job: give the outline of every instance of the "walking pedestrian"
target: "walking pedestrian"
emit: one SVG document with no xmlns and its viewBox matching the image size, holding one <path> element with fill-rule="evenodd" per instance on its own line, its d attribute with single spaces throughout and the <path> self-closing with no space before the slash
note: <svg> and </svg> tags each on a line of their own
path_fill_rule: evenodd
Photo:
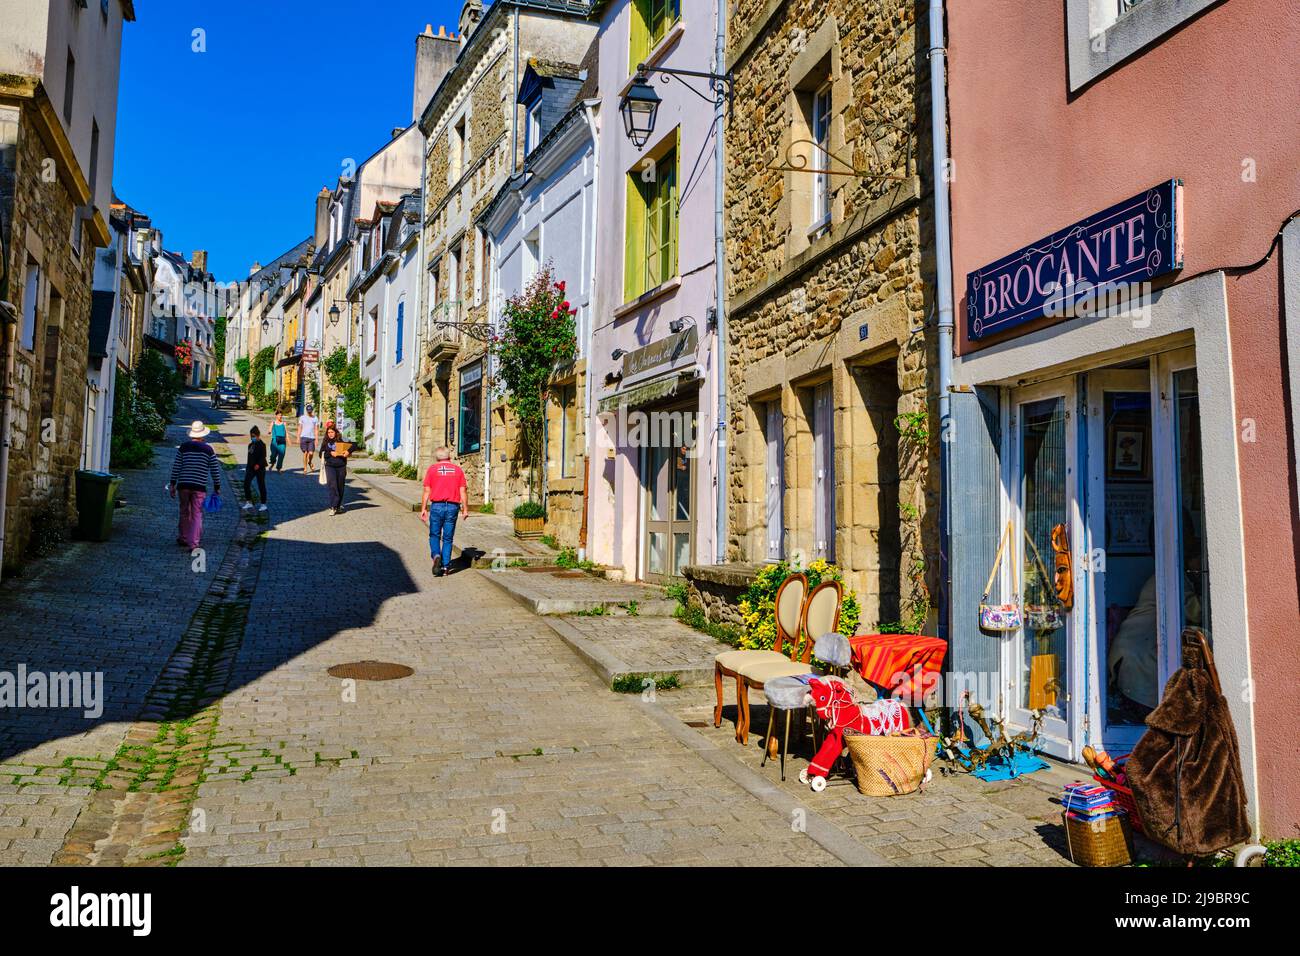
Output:
<svg viewBox="0 0 1300 956">
<path fill-rule="evenodd" d="M 312 405 L 306 405 L 305 414 L 297 418 L 297 435 L 300 447 L 304 457 L 304 473 L 309 475 L 313 470 L 313 460 L 316 448 L 316 442 L 319 425 L 319 420 L 314 414 L 314 409 Z"/>
<path fill-rule="evenodd" d="M 343 439 L 336 426 L 331 422 L 325 430 L 321 444 L 321 453 L 328 491 L 331 515 L 342 514 L 347 462 L 352 445 Z"/>
<path fill-rule="evenodd" d="M 209 480 L 212 484 L 214 496 L 220 495 L 221 486 L 221 469 L 214 450 L 205 440 L 209 430 L 202 421 L 194 420 L 188 433 L 188 440 L 179 446 L 170 476 L 168 487 L 171 497 L 179 499 L 179 518 L 177 543 L 192 550 L 198 547 L 202 537 L 202 516 Z"/>
<path fill-rule="evenodd" d="M 283 421 L 283 411 L 277 411 L 274 422 L 271 427 L 270 464 L 268 471 L 272 468 L 277 472 L 282 471 L 287 449 L 287 424 Z"/>
<path fill-rule="evenodd" d="M 435 459 L 428 469 L 424 478 L 420 518 L 428 523 L 433 576 L 445 576 L 451 573 L 452 542 L 458 517 L 468 518 L 467 482 L 460 466 L 450 460 L 450 450 L 446 446 L 435 449 Z"/>
<path fill-rule="evenodd" d="M 268 511 L 266 483 L 267 461 L 267 449 L 260 436 L 260 429 L 254 425 L 250 430 L 250 439 L 244 477 L 244 509 L 250 511 L 253 507 L 251 490 L 253 481 L 256 480 L 260 496 L 258 508 L 259 513 Z"/>
</svg>

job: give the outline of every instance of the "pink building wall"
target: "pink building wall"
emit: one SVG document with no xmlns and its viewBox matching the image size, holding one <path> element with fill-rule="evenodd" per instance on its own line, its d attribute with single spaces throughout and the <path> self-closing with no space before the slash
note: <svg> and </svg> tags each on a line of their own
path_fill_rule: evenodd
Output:
<svg viewBox="0 0 1300 956">
<path fill-rule="evenodd" d="M 1208 270 L 1251 264 L 1265 255 L 1282 222 L 1300 206 L 1300 21 L 1293 4 L 1271 0 L 1235 0 L 1210 7 L 1071 96 L 1067 84 L 1065 3 L 1012 0 L 948 0 L 950 134 L 955 171 L 952 189 L 954 271 L 959 353 L 975 351 L 964 332 L 966 274 L 1050 233 L 1171 177 L 1184 180 L 1185 265 L 1175 282 Z M 1300 701 L 1296 641 L 1300 634 L 1300 595 L 1297 590 L 1297 517 L 1291 441 L 1285 369 L 1281 254 L 1276 252 L 1266 266 L 1226 281 L 1237 415 L 1254 421 L 1256 441 L 1238 443 L 1246 551 L 1247 593 L 1261 820 L 1264 835 L 1294 837 L 1300 824 Z M 1254 181 L 1242 175 L 1253 164 Z"/>
</svg>

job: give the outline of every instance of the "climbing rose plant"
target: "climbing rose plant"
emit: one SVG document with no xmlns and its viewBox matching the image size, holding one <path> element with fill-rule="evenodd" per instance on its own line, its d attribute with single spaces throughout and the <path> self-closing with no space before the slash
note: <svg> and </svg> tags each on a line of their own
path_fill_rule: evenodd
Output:
<svg viewBox="0 0 1300 956">
<path fill-rule="evenodd" d="M 508 406 L 519 424 L 525 455 L 530 467 L 530 496 L 539 470 L 546 405 L 550 380 L 558 369 L 573 362 L 577 356 L 575 313 L 565 295 L 565 281 L 556 281 L 549 261 L 519 294 L 509 298 L 504 305 L 499 333 L 494 335 L 490 346 L 496 361 L 495 382 L 505 387 Z"/>
</svg>

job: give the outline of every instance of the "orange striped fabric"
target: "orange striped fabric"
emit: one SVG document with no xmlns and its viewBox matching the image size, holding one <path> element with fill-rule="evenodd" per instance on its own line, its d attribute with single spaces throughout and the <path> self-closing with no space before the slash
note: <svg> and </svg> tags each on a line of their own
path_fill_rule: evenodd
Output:
<svg viewBox="0 0 1300 956">
<path fill-rule="evenodd" d="M 929 686 L 935 686 L 947 651 L 947 643 L 941 639 L 922 635 L 900 634 L 858 634 L 849 638 L 852 654 L 852 664 L 863 679 L 893 694 L 911 695 L 923 693 Z M 922 686 L 913 687 L 919 667 Z"/>
</svg>

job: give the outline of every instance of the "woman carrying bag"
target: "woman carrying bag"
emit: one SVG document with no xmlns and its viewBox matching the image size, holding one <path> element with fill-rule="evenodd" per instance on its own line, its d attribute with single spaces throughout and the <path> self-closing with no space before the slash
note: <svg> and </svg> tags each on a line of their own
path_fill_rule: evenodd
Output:
<svg viewBox="0 0 1300 956">
<path fill-rule="evenodd" d="M 340 514 L 343 510 L 343 502 L 347 463 L 352 444 L 343 439 L 335 425 L 331 422 L 325 430 L 320 449 L 322 458 L 321 483 L 327 485 L 329 492 L 329 505 L 332 515 Z"/>
</svg>

